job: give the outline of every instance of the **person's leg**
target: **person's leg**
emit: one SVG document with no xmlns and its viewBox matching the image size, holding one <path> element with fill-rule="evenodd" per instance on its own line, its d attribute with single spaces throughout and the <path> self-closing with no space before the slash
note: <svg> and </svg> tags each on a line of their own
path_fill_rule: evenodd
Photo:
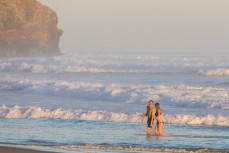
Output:
<svg viewBox="0 0 229 153">
<path fill-rule="evenodd" d="M 158 124 L 156 123 L 154 130 L 155 135 L 159 134 L 158 133 Z"/>
<path fill-rule="evenodd" d="M 146 129 L 147 134 L 152 134 L 152 129 L 149 127 L 147 127 L 147 131 Z"/>
<path fill-rule="evenodd" d="M 163 132 L 163 123 L 159 123 L 158 126 L 159 124 L 159 134 L 162 136 L 170 136 L 167 134 L 169 133 Z"/>
<path fill-rule="evenodd" d="M 147 123 L 147 129 L 146 130 L 147 134 L 153 134 L 153 133 L 151 125 L 151 120 L 148 120 Z"/>
<path fill-rule="evenodd" d="M 157 123 L 158 125 L 158 132 L 161 136 L 162 134 L 162 128 L 161 123 Z"/>
<path fill-rule="evenodd" d="M 154 128 L 153 130 L 151 126 L 150 131 L 151 135 L 156 135 Z"/>
</svg>

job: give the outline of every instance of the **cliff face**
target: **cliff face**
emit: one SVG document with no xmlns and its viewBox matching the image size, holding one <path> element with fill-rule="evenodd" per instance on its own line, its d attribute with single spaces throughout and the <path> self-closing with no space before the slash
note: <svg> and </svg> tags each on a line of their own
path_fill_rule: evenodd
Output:
<svg viewBox="0 0 229 153">
<path fill-rule="evenodd" d="M 58 21 L 56 13 L 47 7 L 43 5 L 35 0 L 0 0 L 0 57 L 7 57 L 28 56 L 53 55 L 57 55 L 61 53 L 59 47 L 59 39 L 62 34 L 62 30 L 58 29 L 57 25 Z"/>
</svg>

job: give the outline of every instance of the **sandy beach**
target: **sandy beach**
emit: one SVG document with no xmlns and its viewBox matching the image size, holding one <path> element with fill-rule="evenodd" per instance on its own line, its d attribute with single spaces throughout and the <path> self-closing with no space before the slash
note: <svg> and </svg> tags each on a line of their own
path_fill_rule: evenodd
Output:
<svg viewBox="0 0 229 153">
<path fill-rule="evenodd" d="M 27 149 L 25 149 L 13 147 L 4 147 L 0 146 L 0 153 L 55 153 L 53 152 L 42 151 Z"/>
</svg>

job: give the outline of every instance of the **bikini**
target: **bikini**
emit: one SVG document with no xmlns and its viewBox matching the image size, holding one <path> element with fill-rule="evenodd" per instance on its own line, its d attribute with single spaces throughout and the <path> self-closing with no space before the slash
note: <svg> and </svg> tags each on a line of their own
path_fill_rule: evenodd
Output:
<svg viewBox="0 0 229 153">
<path fill-rule="evenodd" d="M 156 110 L 155 116 L 157 117 L 158 116 L 158 112 Z M 163 122 L 158 122 L 156 124 L 164 123 L 163 124 L 165 123 Z M 161 116 L 161 113 L 160 114 Z"/>
</svg>

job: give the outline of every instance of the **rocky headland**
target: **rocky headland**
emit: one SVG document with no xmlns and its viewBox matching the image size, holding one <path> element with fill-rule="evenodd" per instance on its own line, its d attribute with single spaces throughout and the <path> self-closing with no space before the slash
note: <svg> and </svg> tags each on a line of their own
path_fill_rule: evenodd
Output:
<svg viewBox="0 0 229 153">
<path fill-rule="evenodd" d="M 40 56 L 47 56 L 60 55 L 61 53 L 59 46 L 59 41 L 63 31 L 57 27 L 58 21 L 57 14 L 52 10 L 46 6 L 35 0 L 0 0 L 0 57 L 17 57 Z"/>
</svg>

